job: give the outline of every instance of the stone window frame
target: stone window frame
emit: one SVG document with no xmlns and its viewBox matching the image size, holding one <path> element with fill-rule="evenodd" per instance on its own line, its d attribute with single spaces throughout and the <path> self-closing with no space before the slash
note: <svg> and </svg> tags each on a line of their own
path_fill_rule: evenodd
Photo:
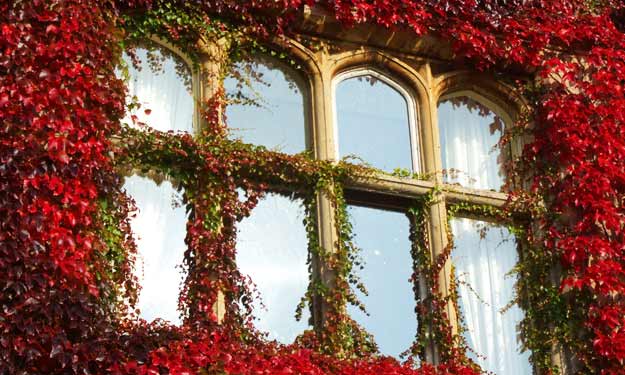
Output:
<svg viewBox="0 0 625 375">
<path fill-rule="evenodd" d="M 420 143 L 421 172 L 432 175 L 432 180 L 393 177 L 387 174 L 356 178 L 345 185 L 348 203 L 396 211 L 407 212 L 407 203 L 436 190 L 436 203 L 429 207 L 429 229 L 428 234 L 432 259 L 444 252 L 447 246 L 447 206 L 451 204 L 470 203 L 502 208 L 509 198 L 506 193 L 464 187 L 443 183 L 438 127 L 437 106 L 440 100 L 455 96 L 468 96 L 486 106 L 501 118 L 507 128 L 513 124 L 525 103 L 510 87 L 485 74 L 455 70 L 437 75 L 432 74 L 431 61 L 421 58 L 417 67 L 379 49 L 364 47 L 334 54 L 325 49 L 314 53 L 299 45 L 296 54 L 305 54 L 312 83 L 313 112 L 321 115 L 313 121 L 314 149 L 316 158 L 336 161 L 338 149 L 335 101 L 334 95 L 336 83 L 351 76 L 358 76 L 365 72 L 373 72 L 384 77 L 384 82 L 389 83 L 406 98 L 414 117 Z M 334 231 L 334 214 L 322 195 L 319 199 L 319 229 L 322 246 L 328 249 L 334 249 L 337 235 Z M 438 281 L 444 295 L 448 295 L 452 284 L 451 263 L 449 258 L 441 271 Z M 459 322 L 456 308 L 450 303 L 446 308 L 454 334 L 459 332 Z M 425 361 L 432 363 L 439 363 L 436 343 L 429 343 Z M 514 139 L 511 146 L 512 158 L 520 155 L 523 140 Z M 482 220 L 493 221 L 491 217 L 478 217 Z M 421 293 L 425 293 L 426 288 L 421 287 Z"/>
<path fill-rule="evenodd" d="M 467 202 L 499 208 L 504 206 L 508 198 L 507 194 L 488 190 L 466 188 L 442 183 L 442 165 L 438 132 L 437 105 L 440 100 L 455 96 L 468 96 L 486 106 L 501 118 L 506 126 L 512 126 L 524 103 L 511 88 L 487 75 L 468 71 L 453 71 L 437 75 L 432 74 L 431 62 L 426 59 L 420 60 L 420 66 L 416 68 L 396 57 L 374 48 L 357 48 L 348 52 L 332 53 L 327 48 L 314 52 L 292 40 L 288 50 L 292 57 L 300 62 L 310 83 L 310 94 L 305 96 L 311 114 L 309 134 L 313 135 L 310 141 L 315 158 L 336 161 L 338 153 L 338 128 L 336 124 L 335 91 L 337 83 L 349 78 L 371 74 L 381 79 L 399 92 L 407 101 L 412 129 L 411 136 L 411 148 L 415 151 L 416 141 L 419 141 L 421 171 L 433 175 L 433 180 L 419 180 L 407 178 L 399 178 L 384 174 L 373 177 L 356 178 L 345 185 L 350 203 L 396 211 L 405 211 L 407 202 L 441 188 L 436 203 L 429 208 L 429 240 L 433 258 L 442 253 L 447 245 L 447 205 Z M 318 196 L 318 230 L 322 246 L 327 249 L 335 249 L 338 235 L 335 231 L 334 212 L 330 201 L 326 197 Z M 322 329 L 326 308 L 321 301 L 313 301 L 313 324 L 315 329 Z M 449 294 L 451 282 L 451 260 L 442 269 L 439 280 L 443 293 Z M 459 326 L 457 311 L 450 303 L 446 310 L 452 324 L 452 333 L 458 333 Z M 314 264 L 315 272 L 320 273 L 323 280 L 331 285 L 332 277 L 320 264 Z M 439 362 L 435 343 L 431 343 L 426 360 L 432 363 Z M 515 139 L 511 147 L 513 157 L 520 155 L 522 140 Z M 481 220 L 492 221 L 490 217 L 480 217 Z M 354 199 L 354 192 L 360 197 Z"/>
<path fill-rule="evenodd" d="M 432 259 L 444 252 L 447 245 L 447 205 L 465 202 L 499 208 L 506 204 L 509 196 L 505 193 L 464 187 L 443 183 L 438 129 L 437 106 L 440 100 L 456 96 L 468 96 L 486 106 L 502 119 L 506 127 L 511 126 L 527 104 L 511 87 L 484 73 L 452 69 L 439 74 L 433 72 L 441 62 L 436 58 L 428 58 L 418 51 L 412 56 L 368 46 L 356 45 L 334 53 L 331 48 L 321 48 L 314 51 L 294 40 L 275 40 L 275 45 L 303 67 L 300 75 L 304 106 L 307 148 L 318 160 L 337 160 L 338 141 L 336 122 L 335 91 L 337 83 L 349 78 L 371 74 L 381 79 L 399 92 L 407 101 L 411 126 L 411 151 L 419 153 L 420 168 L 414 169 L 433 176 L 429 181 L 396 177 L 386 174 L 357 177 L 345 184 L 348 202 L 370 207 L 405 212 L 407 203 L 435 191 L 437 201 L 428 208 L 429 224 L 427 235 Z M 195 69 L 190 59 L 176 47 L 156 37 L 150 37 L 151 41 L 177 55 L 188 65 L 192 75 L 192 87 L 194 102 L 194 135 L 206 126 L 201 116 L 201 104 L 223 87 L 219 76 L 228 46 L 224 41 L 200 41 L 196 47 L 200 57 L 199 67 Z M 320 194 L 317 198 L 317 225 L 320 245 L 327 249 L 335 249 L 338 242 L 335 223 L 335 213 L 331 200 Z M 322 331 L 328 308 L 323 301 L 314 299 L 311 308 L 312 327 Z M 438 279 L 442 294 L 449 295 L 452 281 L 451 264 L 449 259 L 442 268 Z M 319 259 L 312 258 L 312 268 L 319 278 L 331 286 L 334 277 Z M 449 302 L 446 308 L 453 334 L 459 333 L 459 320 L 455 307 Z M 435 342 L 430 342 L 427 347 L 425 361 L 434 364 L 440 363 Z M 220 292 L 214 310 L 220 321 L 225 313 L 224 296 Z M 512 157 L 519 156 L 526 139 L 514 139 L 511 146 Z M 155 178 L 168 178 L 156 172 L 149 174 Z M 479 220 L 494 221 L 488 217 L 478 217 Z M 426 288 L 421 287 L 420 292 L 425 298 Z"/>
</svg>

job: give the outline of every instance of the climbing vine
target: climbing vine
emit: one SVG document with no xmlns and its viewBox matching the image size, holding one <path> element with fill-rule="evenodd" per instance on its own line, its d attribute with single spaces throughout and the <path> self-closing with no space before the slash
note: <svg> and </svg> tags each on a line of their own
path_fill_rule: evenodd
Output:
<svg viewBox="0 0 625 375">
<path fill-rule="evenodd" d="M 449 330 L 445 307 L 454 298 L 439 296 L 436 275 L 451 250 L 430 261 L 426 231 L 428 197 L 416 202 L 411 212 L 415 291 L 424 286 L 431 296 L 417 302 L 421 324 L 411 354 L 423 357 L 426 343 L 435 340 L 443 363 L 435 367 L 378 356 L 372 340 L 344 313 L 347 302 L 359 305 L 353 294 L 359 283 L 353 267 L 357 258 L 341 186 L 348 177 L 372 171 L 346 163 L 332 164 L 301 155 L 285 155 L 231 140 L 219 114 L 225 99 L 220 91 L 201 105 L 205 129 L 196 137 L 123 127 L 126 87 L 114 74 L 122 53 L 146 38 L 158 37 L 186 53 L 196 65 L 205 58 L 199 45 L 219 41 L 214 58 L 219 63 L 237 60 L 251 45 L 259 48 L 272 38 L 297 37 L 293 29 L 305 6 L 322 7 L 347 27 L 366 22 L 450 41 L 456 62 L 505 77 L 526 77 L 513 82 L 528 102 L 528 112 L 518 120 L 514 132 L 531 136 L 520 161 L 511 166 L 509 177 L 527 189 L 512 192 L 505 215 L 523 223 L 515 232 L 525 250 L 518 266 L 520 305 L 527 311 L 522 334 L 535 366 L 544 371 L 558 372 L 549 359 L 554 347 L 570 353 L 581 373 L 621 374 L 625 357 L 625 281 L 623 195 L 625 188 L 624 80 L 625 66 L 624 9 L 618 1 L 512 0 L 383 1 L 379 0 L 289 1 L 65 0 L 0 2 L 0 243 L 0 373 L 228 374 L 383 374 L 475 374 L 480 372 L 464 355 L 462 343 Z M 328 305 L 325 328 L 303 334 L 292 346 L 266 341 L 250 324 L 252 295 L 234 263 L 237 224 L 267 191 L 284 192 L 287 186 L 306 202 L 310 255 L 322 259 L 337 277 L 331 281 L 314 274 L 300 311 L 317 298 Z M 185 323 L 180 327 L 143 322 L 127 312 L 137 299 L 137 283 L 131 271 L 136 253 L 128 222 L 131 203 L 121 190 L 123 170 L 167 175 L 185 190 L 184 201 L 191 215 L 187 228 L 185 263 L 187 278 L 179 303 Z M 315 195 L 328 196 L 336 215 L 337 251 L 322 248 L 315 230 Z M 227 307 L 222 323 L 213 306 L 222 297 Z M 225 64 L 206 79 L 222 78 L 229 67 Z M 238 189 L 245 191 L 245 199 L 239 200 Z"/>
</svg>

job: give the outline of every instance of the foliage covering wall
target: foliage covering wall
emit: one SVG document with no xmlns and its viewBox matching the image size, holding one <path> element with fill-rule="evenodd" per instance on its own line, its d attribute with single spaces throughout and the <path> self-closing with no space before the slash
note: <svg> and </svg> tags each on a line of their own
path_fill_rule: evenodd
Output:
<svg viewBox="0 0 625 375">
<path fill-rule="evenodd" d="M 349 229 L 344 216 L 339 215 L 340 251 L 331 255 L 312 241 L 311 250 L 329 260 L 338 276 L 336 296 L 318 289 L 309 291 L 331 304 L 328 326 L 323 332 L 310 332 L 293 345 L 283 346 L 268 342 L 244 324 L 250 312 L 236 303 L 247 291 L 233 263 L 235 237 L 230 225 L 249 212 L 268 185 L 292 184 L 307 198 L 318 192 L 330 196 L 339 214 L 345 204 L 337 182 L 355 172 L 354 167 L 277 154 L 229 140 L 216 114 L 222 99 L 219 94 L 204 103 L 203 113 L 209 128 L 196 138 L 121 128 L 126 87 L 113 73 L 125 44 L 156 34 L 193 56 L 198 39 L 228 38 L 235 56 L 238 47 L 251 39 L 261 41 L 272 35 L 291 35 L 290 26 L 306 4 L 329 9 L 346 27 L 363 22 L 450 39 L 458 63 L 497 73 L 520 73 L 537 79 L 515 82 L 531 106 L 514 131 L 533 135 L 514 171 L 531 188 L 514 193 L 509 213 L 521 206 L 530 207 L 531 221 L 519 233 L 529 250 L 519 266 L 521 303 L 528 313 L 522 332 L 536 366 L 546 372 L 555 371 L 548 360 L 553 343 L 568 347 L 582 365 L 581 373 L 622 374 L 625 357 L 625 225 L 624 221 L 625 163 L 625 46 L 623 6 L 617 1 L 373 0 L 266 1 L 86 0 L 0 1 L 0 374 L 208 374 L 478 374 L 450 333 L 441 305 L 445 303 L 432 283 L 432 318 L 444 363 L 437 367 L 404 363 L 374 355 L 367 337 L 341 312 L 351 298 Z M 176 178 L 186 189 L 185 201 L 194 214 L 188 226 L 186 265 L 189 275 L 180 301 L 186 323 L 180 328 L 131 320 L 123 314 L 136 301 L 136 283 L 130 271 L 135 253 L 128 226 L 129 201 L 121 192 L 121 179 L 115 169 L 124 163 L 157 169 Z M 229 309 L 225 323 L 218 326 L 212 308 L 218 290 L 224 291 Z M 442 259 L 424 260 L 423 273 L 432 279 Z M 250 200 L 239 204 L 235 187 L 246 187 Z M 417 214 L 427 202 L 414 202 Z M 314 200 L 309 199 L 309 215 L 313 215 Z M 423 351 L 416 345 L 412 355 L 419 356 Z M 308 227 L 314 240 L 314 225 Z"/>
</svg>

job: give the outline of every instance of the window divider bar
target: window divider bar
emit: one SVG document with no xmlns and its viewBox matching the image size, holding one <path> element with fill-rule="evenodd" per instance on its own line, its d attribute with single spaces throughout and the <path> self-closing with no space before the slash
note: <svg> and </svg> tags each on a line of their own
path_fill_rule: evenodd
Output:
<svg viewBox="0 0 625 375">
<path fill-rule="evenodd" d="M 372 192 L 389 195 L 394 195 L 407 198 L 416 198 L 421 197 L 434 191 L 438 188 L 435 183 L 430 181 L 405 178 L 401 178 L 380 173 L 373 176 L 362 175 L 354 177 L 348 182 L 346 187 L 356 190 Z M 480 205 L 486 205 L 501 209 L 508 201 L 508 195 L 505 193 L 467 188 L 446 184 L 439 187 L 447 202 L 454 203 L 468 202 Z"/>
</svg>

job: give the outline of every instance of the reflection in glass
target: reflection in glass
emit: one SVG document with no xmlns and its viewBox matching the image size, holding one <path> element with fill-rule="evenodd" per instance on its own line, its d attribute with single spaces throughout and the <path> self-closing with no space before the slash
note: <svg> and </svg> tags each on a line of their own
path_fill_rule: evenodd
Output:
<svg viewBox="0 0 625 375">
<path fill-rule="evenodd" d="M 149 178 L 133 175 L 125 179 L 124 188 L 127 194 L 135 200 L 138 212 L 131 222 L 131 226 L 138 251 L 137 261 L 135 265 L 135 271 L 141 285 L 141 289 L 137 305 L 141 312 L 140 316 L 149 322 L 157 318 L 161 318 L 180 325 L 180 318 L 177 309 L 179 292 L 183 276 L 179 268 L 183 261 L 184 255 L 187 217 L 184 209 L 181 205 L 181 193 L 175 190 L 169 181 L 164 181 L 159 185 Z"/>
<path fill-rule="evenodd" d="M 507 275 L 514 268 L 518 258 L 516 244 L 513 236 L 503 227 L 490 225 L 482 221 L 461 218 L 452 220 L 451 225 L 455 247 L 452 253 L 452 258 L 458 282 L 459 305 L 467 330 L 464 334 L 467 343 L 479 356 L 469 353 L 472 359 L 486 371 L 490 371 L 500 375 L 527 375 L 532 374 L 529 358 L 529 352 L 520 353 L 517 330 L 517 326 L 523 317 L 523 312 L 516 304 L 507 309 L 508 304 L 513 300 L 515 278 Z"/>
<path fill-rule="evenodd" d="M 361 250 L 364 268 L 358 272 L 368 292 L 368 296 L 359 295 L 359 299 L 363 302 L 370 316 L 366 316 L 359 308 L 348 306 L 348 313 L 374 337 L 382 354 L 396 357 L 411 346 L 415 338 L 417 327 L 417 318 L 415 312 L 415 299 L 412 284 L 409 280 L 412 275 L 411 245 L 409 239 L 409 220 L 404 214 L 393 212 L 355 206 L 349 206 L 349 212 L 355 237 L 355 243 Z"/>
<path fill-rule="evenodd" d="M 410 124 L 406 99 L 396 90 L 371 74 L 342 80 L 336 87 L 336 116 L 338 131 L 338 149 L 339 157 L 354 155 L 362 159 L 374 167 L 387 171 L 392 171 L 397 168 L 413 171 L 410 131 Z"/>
<path fill-rule="evenodd" d="M 451 183 L 458 183 L 464 186 L 481 189 L 489 189 L 500 190 L 504 182 L 504 176 L 498 143 L 503 134 L 504 126 L 502 120 L 486 107 L 474 100 L 467 97 L 457 97 L 439 103 L 438 109 L 440 138 L 443 168 L 447 171 L 446 182 Z"/>
<path fill-rule="evenodd" d="M 268 333 L 270 338 L 286 344 L 292 343 L 298 334 L 308 328 L 309 312 L 306 308 L 299 323 L 294 317 L 297 305 L 305 294 L 309 283 L 307 236 L 303 222 L 304 216 L 303 202 L 298 199 L 294 200 L 275 194 L 267 194 L 252 211 L 251 215 L 240 222 L 238 228 L 236 262 L 242 274 L 249 276 L 259 292 L 262 300 L 263 308 L 258 300 L 254 301 L 255 326 L 260 330 Z"/>
<path fill-rule="evenodd" d="M 123 122 L 133 126 L 132 115 L 137 116 L 137 121 L 142 122 L 159 131 L 169 131 L 167 130 L 193 132 L 193 114 L 194 106 L 193 99 L 189 84 L 185 84 L 185 78 L 180 76 L 177 72 L 177 61 L 169 53 L 166 58 L 158 48 L 148 54 L 148 49 L 136 48 L 136 54 L 140 62 L 140 71 L 134 67 L 129 56 L 124 52 L 123 58 L 128 67 L 130 78 L 128 85 L 129 102 L 135 96 L 140 104 L 140 108 L 130 110 Z M 151 67 L 150 61 L 157 62 L 158 68 Z M 189 75 L 188 80 L 191 72 L 184 73 Z"/>
<path fill-rule="evenodd" d="M 235 66 L 236 73 L 244 76 L 251 75 L 250 86 L 237 86 L 238 80 L 230 76 L 224 80 L 224 87 L 228 96 L 233 102 L 226 107 L 226 119 L 233 135 L 247 143 L 265 146 L 270 149 L 292 154 L 301 152 L 306 150 L 306 141 L 303 92 L 297 84 L 296 73 L 290 69 L 274 63 L 267 59 L 260 59 L 252 63 L 240 63 Z M 249 103 L 250 98 L 253 102 Z"/>
</svg>

